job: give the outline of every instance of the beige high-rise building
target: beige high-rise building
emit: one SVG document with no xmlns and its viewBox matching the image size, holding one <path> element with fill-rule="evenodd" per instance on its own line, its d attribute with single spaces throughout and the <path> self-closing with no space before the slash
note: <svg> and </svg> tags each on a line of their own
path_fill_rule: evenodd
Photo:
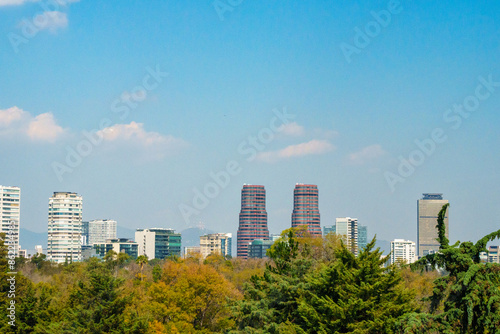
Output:
<svg viewBox="0 0 500 334">
<path fill-rule="evenodd" d="M 214 234 L 208 234 L 200 237 L 200 252 L 203 258 L 205 258 L 209 255 L 213 253 L 214 254 L 218 254 L 224 256 L 231 256 L 232 240 L 232 233 L 216 233 Z"/>
<path fill-rule="evenodd" d="M 82 196 L 75 193 L 65 192 L 54 192 L 54 194 L 49 200 L 48 238 L 48 246 L 47 251 L 48 259 L 56 263 L 73 262 L 78 262 L 82 260 L 82 247 L 81 243 L 82 229 Z"/>
<path fill-rule="evenodd" d="M 442 194 L 438 193 L 424 193 L 422 199 L 417 201 L 417 252 L 419 258 L 428 254 L 434 253 L 438 251 L 440 246 L 438 240 L 437 222 L 438 214 L 445 204 L 449 203 L 449 201 L 443 199 Z M 448 222 L 449 208 L 446 213 L 444 221 L 446 229 L 445 237 L 449 238 L 449 224 Z"/>
</svg>

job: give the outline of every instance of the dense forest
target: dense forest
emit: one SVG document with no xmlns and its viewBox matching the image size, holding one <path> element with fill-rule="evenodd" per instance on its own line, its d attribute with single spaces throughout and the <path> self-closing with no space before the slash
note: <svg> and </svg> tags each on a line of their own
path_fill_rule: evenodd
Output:
<svg viewBox="0 0 500 334">
<path fill-rule="evenodd" d="M 304 229 L 285 230 L 268 252 L 269 260 L 227 259 L 215 254 L 203 260 L 196 257 L 148 261 L 144 256 L 132 261 L 126 254 L 108 253 L 102 261 L 95 258 L 82 263 L 51 264 L 40 254 L 28 260 L 16 258 L 14 327 L 12 321 L 11 285 L 6 245 L 0 240 L 0 333 L 7 333 L 233 333 L 500 333 L 500 264 L 480 263 L 479 253 L 485 250 L 487 242 L 500 237 L 500 230 L 485 237 L 475 243 L 466 242 L 450 245 L 445 236 L 443 219 L 446 205 L 441 212 L 437 224 L 441 247 L 438 253 L 424 257 L 410 266 L 399 264 L 387 266 L 386 260 L 373 239 L 356 258 L 334 233 L 318 239 L 309 237 Z"/>
</svg>

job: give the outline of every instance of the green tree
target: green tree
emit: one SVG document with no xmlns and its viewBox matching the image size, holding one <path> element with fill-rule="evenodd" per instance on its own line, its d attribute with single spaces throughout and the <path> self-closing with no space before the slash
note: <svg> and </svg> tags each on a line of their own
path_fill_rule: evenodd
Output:
<svg viewBox="0 0 500 334">
<path fill-rule="evenodd" d="M 297 312 L 303 292 L 307 288 L 305 282 L 305 276 L 313 267 L 315 263 L 311 256 L 311 246 L 300 238 L 308 238 L 304 229 L 292 228 L 282 232 L 282 237 L 274 243 L 267 253 L 272 262 L 266 264 L 266 268 L 263 275 L 254 275 L 244 287 L 245 298 L 236 306 L 236 319 L 239 331 L 253 333 L 274 333 L 289 332 L 295 326 L 290 323 L 300 316 Z"/>
<path fill-rule="evenodd" d="M 415 291 L 405 289 L 399 268 L 392 266 L 384 268 L 386 260 L 378 249 L 374 250 L 375 240 L 374 238 L 356 258 L 351 251 L 343 245 L 337 250 L 336 255 L 337 260 L 331 265 L 322 267 L 317 273 L 308 275 L 306 289 L 299 306 L 297 324 L 301 329 L 308 333 L 392 333 L 392 329 L 398 318 L 410 312 L 416 311 L 417 307 L 414 301 Z"/>
<path fill-rule="evenodd" d="M 284 232 L 282 238 L 275 243 L 268 252 L 271 261 L 262 276 L 253 276 L 250 283 L 245 287 L 245 299 L 238 304 L 236 315 L 238 326 L 238 332 L 247 333 L 390 333 L 399 316 L 418 310 L 414 301 L 414 292 L 405 288 L 399 269 L 395 267 L 383 268 L 385 261 L 379 249 L 374 250 L 375 239 L 356 257 L 336 238 L 330 239 L 310 238 L 301 230 L 291 229 Z M 330 246 L 325 246 L 324 241 L 331 242 Z"/>
<path fill-rule="evenodd" d="M 410 314 L 400 321 L 398 329 L 410 333 L 418 333 L 422 330 L 446 333 L 497 333 L 500 326 L 500 265 L 490 263 L 484 264 L 480 263 L 480 253 L 486 251 L 487 242 L 500 238 L 500 230 L 487 235 L 482 238 L 475 243 L 459 241 L 453 245 L 449 245 L 449 241 L 445 236 L 445 225 L 444 220 L 449 204 L 445 204 L 439 213 L 437 222 L 438 238 L 440 245 L 439 252 L 424 257 L 412 265 L 412 269 L 433 270 L 440 268 L 445 270 L 448 274 L 435 280 L 433 294 L 429 299 L 431 314 Z"/>
<path fill-rule="evenodd" d="M 160 266 L 159 265 L 155 265 L 153 268 L 152 274 L 153 276 L 153 280 L 154 282 L 158 282 L 161 278 L 162 274 L 162 270 Z"/>
<path fill-rule="evenodd" d="M 16 292 L 18 296 L 17 300 L 18 302 L 16 313 L 16 320 L 17 324 L 16 329 L 18 333 L 31 333 L 38 322 L 38 299 L 36 295 L 36 291 L 32 282 L 24 276 L 18 276 L 16 284 Z"/>
<path fill-rule="evenodd" d="M 72 330 L 75 333 L 126 333 L 135 332 L 139 333 L 141 326 L 125 322 L 124 311 L 126 307 L 131 301 L 131 296 L 124 294 L 122 290 L 123 279 L 114 277 L 105 265 L 96 261 L 90 261 L 87 268 L 88 272 L 85 278 L 77 282 L 70 294 L 66 317 L 67 328 Z M 145 324 L 142 324 L 142 329 L 145 330 Z M 135 330 L 131 331 L 132 326 Z"/>
<path fill-rule="evenodd" d="M 2 320 L 0 323 L 0 333 L 32 333 L 38 321 L 38 300 L 34 284 L 26 277 L 22 273 L 19 267 L 15 265 L 14 269 L 10 267 L 8 260 L 13 260 L 8 258 L 7 247 L 4 242 L 5 234 L 0 234 L 0 316 Z M 9 319 L 10 312 L 6 309 L 12 302 L 15 302 L 15 319 Z M 7 279 L 15 278 L 12 282 L 14 290 L 10 290 L 10 283 Z M 13 320 L 15 326 L 11 326 L 8 322 Z M 10 272 L 17 272 L 17 274 L 7 274 Z M 19 262 L 14 262 L 20 265 Z"/>
<path fill-rule="evenodd" d="M 7 317 L 9 313 L 7 309 L 11 300 L 8 295 L 10 288 L 10 283 L 6 280 L 11 276 L 6 274 L 10 271 L 8 260 L 8 248 L 5 244 L 6 233 L 0 233 L 0 316 L 2 320 L 0 323 L 0 332 L 5 333 L 14 333 L 14 328 L 8 324 L 9 318 Z"/>
<path fill-rule="evenodd" d="M 104 259 L 104 261 L 109 263 L 116 260 L 117 256 L 117 254 L 114 250 L 110 250 L 105 254 Z"/>
<path fill-rule="evenodd" d="M 30 262 L 34 264 L 39 271 L 47 262 L 50 266 L 50 262 L 46 260 L 46 255 L 37 253 L 38 254 L 33 255 L 31 258 Z"/>
<path fill-rule="evenodd" d="M 130 260 L 130 255 L 126 254 L 128 253 L 120 252 L 117 257 L 116 261 L 117 261 L 118 266 L 122 266 Z"/>
</svg>

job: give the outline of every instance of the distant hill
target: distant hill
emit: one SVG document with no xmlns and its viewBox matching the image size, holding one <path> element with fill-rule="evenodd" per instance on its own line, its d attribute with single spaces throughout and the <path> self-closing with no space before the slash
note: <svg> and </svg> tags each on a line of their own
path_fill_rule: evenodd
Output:
<svg viewBox="0 0 500 334">
<path fill-rule="evenodd" d="M 20 230 L 20 244 L 22 249 L 26 249 L 29 254 L 35 254 L 35 245 L 42 245 L 44 250 L 47 248 L 48 232 L 40 232 L 40 233 L 32 231 L 22 228 Z"/>
<path fill-rule="evenodd" d="M 135 230 L 134 230 L 117 225 L 117 237 L 120 238 L 127 238 L 133 240 L 135 240 Z"/>
<path fill-rule="evenodd" d="M 215 233 L 214 231 L 206 229 L 207 228 L 192 227 L 181 231 L 182 252 L 184 249 L 184 247 L 199 246 L 200 242 L 200 241 L 199 237 L 203 235 L 211 233 Z"/>
</svg>

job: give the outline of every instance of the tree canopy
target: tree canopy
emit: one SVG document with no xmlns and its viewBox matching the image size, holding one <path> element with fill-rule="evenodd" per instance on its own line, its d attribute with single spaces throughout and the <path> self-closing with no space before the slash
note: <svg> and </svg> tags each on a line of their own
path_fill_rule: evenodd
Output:
<svg viewBox="0 0 500 334">
<path fill-rule="evenodd" d="M 279 333 L 497 333 L 500 326 L 500 264 L 481 263 L 480 256 L 489 242 L 500 237 L 500 231 L 488 234 L 476 242 L 457 242 L 451 246 L 446 236 L 444 220 L 448 206 L 444 206 L 438 216 L 436 228 L 440 247 L 438 252 L 428 255 L 411 265 L 387 265 L 385 256 L 375 245 L 375 237 L 357 257 L 344 244 L 341 238 L 334 234 L 312 238 L 304 227 L 285 230 L 268 251 L 268 259 L 230 259 L 214 253 L 205 259 L 199 257 L 156 259 L 150 261 L 144 256 L 133 261 L 126 254 L 110 252 L 101 260 L 93 258 L 83 263 L 50 264 L 43 255 L 36 255 L 26 261 L 16 261 L 15 326 L 8 325 L 9 290 L 7 249 L 0 234 L 0 333 Z"/>
</svg>

